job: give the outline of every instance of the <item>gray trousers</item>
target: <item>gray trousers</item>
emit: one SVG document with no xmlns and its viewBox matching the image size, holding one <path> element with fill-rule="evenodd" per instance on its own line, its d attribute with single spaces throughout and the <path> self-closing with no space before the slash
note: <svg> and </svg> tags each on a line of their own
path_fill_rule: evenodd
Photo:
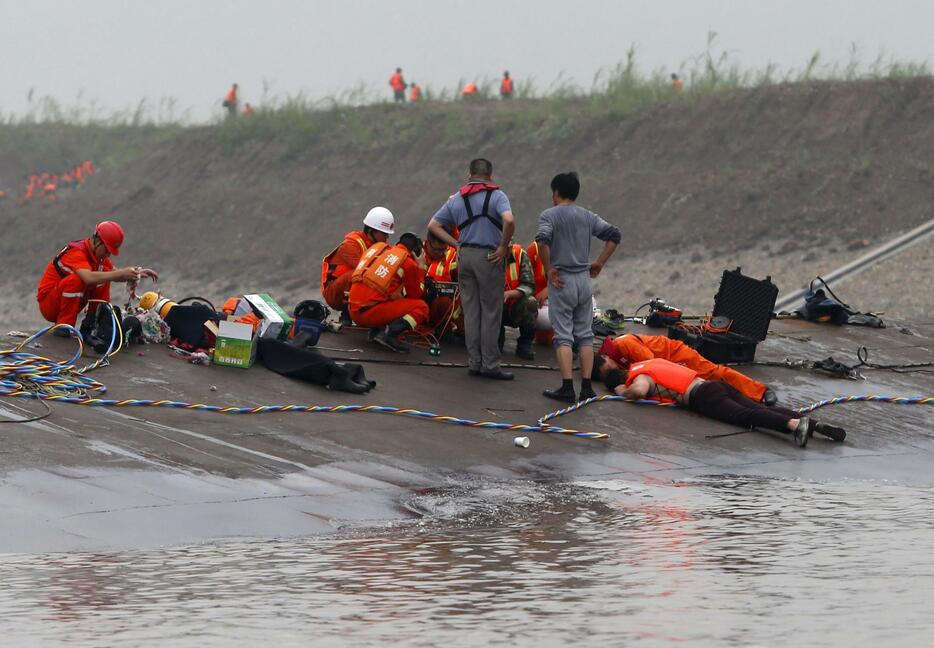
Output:
<svg viewBox="0 0 934 648">
<path fill-rule="evenodd" d="M 503 263 L 493 265 L 486 259 L 491 250 L 481 248 L 463 247 L 460 251 L 458 262 L 458 279 L 465 326 L 465 340 L 468 353 L 468 365 L 471 370 L 490 371 L 498 371 L 500 364 L 500 354 L 498 339 L 502 320 L 505 268 Z"/>
<path fill-rule="evenodd" d="M 559 275 L 564 285 L 560 290 L 549 284 L 548 308 L 550 322 L 554 331 L 553 346 L 568 345 L 579 346 L 581 342 L 593 339 L 592 323 L 593 319 L 593 296 L 591 279 L 588 271 L 569 273 L 559 269 Z"/>
</svg>

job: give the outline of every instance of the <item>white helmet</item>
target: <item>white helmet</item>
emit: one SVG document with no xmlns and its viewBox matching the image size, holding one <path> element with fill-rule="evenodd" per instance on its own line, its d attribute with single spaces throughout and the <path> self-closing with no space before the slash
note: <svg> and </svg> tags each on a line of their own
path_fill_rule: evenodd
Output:
<svg viewBox="0 0 934 648">
<path fill-rule="evenodd" d="M 386 207 L 378 206 L 369 210 L 364 219 L 363 224 L 371 228 L 387 234 L 392 234 L 394 230 L 394 218 L 392 213 Z"/>
</svg>

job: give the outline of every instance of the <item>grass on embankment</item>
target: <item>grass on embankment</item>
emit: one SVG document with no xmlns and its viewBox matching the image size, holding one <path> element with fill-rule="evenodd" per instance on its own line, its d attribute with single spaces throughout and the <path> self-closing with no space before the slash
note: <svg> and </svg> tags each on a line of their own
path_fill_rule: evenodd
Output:
<svg viewBox="0 0 934 648">
<path fill-rule="evenodd" d="M 423 102 L 396 106 L 361 85 L 335 97 L 314 101 L 302 95 L 261 101 L 251 118 L 220 119 L 207 130 L 228 153 L 252 142 L 277 141 L 287 159 L 300 155 L 326 139 L 329 146 L 368 149 L 384 148 L 410 142 L 424 133 L 428 125 L 438 146 L 453 145 L 478 127 L 507 133 L 518 143 L 567 138 L 596 117 L 619 121 L 660 102 L 693 102 L 710 95 L 785 83 L 844 82 L 865 79 L 900 79 L 928 75 L 927 64 L 896 61 L 880 55 L 869 65 L 862 64 L 855 46 L 846 65 L 823 62 L 818 51 L 801 68 L 783 71 L 773 64 L 757 70 L 744 68 L 727 53 L 715 51 L 716 34 L 710 33 L 706 51 L 683 62 L 674 70 L 684 82 L 683 90 L 673 88 L 669 70 L 660 69 L 646 74 L 639 69 L 635 50 L 630 48 L 623 62 L 597 73 L 587 89 L 562 76 L 543 90 L 531 79 L 517 81 L 517 98 L 508 102 L 498 100 L 498 78 L 479 79 L 477 96 L 467 101 L 459 97 L 463 79 L 453 88 L 423 88 Z M 105 116 L 97 106 L 67 108 L 47 96 L 32 102 L 32 108 L 24 117 L 0 116 L 0 159 L 16 156 L 24 173 L 41 170 L 58 161 L 62 167 L 88 157 L 101 166 L 117 166 L 192 127 L 185 114 L 178 116 L 175 101 L 166 98 L 154 106 L 143 100 L 137 106 Z"/>
</svg>

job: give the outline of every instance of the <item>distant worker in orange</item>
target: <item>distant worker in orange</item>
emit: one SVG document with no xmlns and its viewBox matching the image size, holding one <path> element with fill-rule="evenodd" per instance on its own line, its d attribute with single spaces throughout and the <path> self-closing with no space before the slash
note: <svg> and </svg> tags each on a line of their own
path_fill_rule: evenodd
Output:
<svg viewBox="0 0 934 648">
<path fill-rule="evenodd" d="M 414 233 L 406 233 L 401 236 L 398 244 L 391 246 L 385 242 L 374 244 L 361 259 L 353 273 L 352 283 L 349 296 L 349 312 L 355 323 L 371 328 L 371 340 L 391 350 L 402 353 L 409 352 L 409 345 L 399 339 L 400 335 L 414 329 L 427 321 L 430 309 L 423 299 L 425 276 L 422 241 Z"/>
<path fill-rule="evenodd" d="M 150 268 L 130 267 L 115 269 L 109 257 L 118 255 L 120 247 L 124 239 L 124 231 L 118 223 L 111 221 L 104 221 L 98 224 L 93 235 L 83 240 L 73 241 L 64 246 L 46 267 L 37 287 L 37 299 L 42 316 L 50 322 L 74 326 L 80 311 L 87 305 L 89 314 L 97 309 L 97 303 L 89 303 L 89 299 L 110 302 L 110 282 L 134 282 L 143 277 L 158 281 L 158 274 Z"/>
<path fill-rule="evenodd" d="M 747 398 L 772 406 L 777 400 L 776 394 L 765 385 L 729 367 L 711 362 L 702 356 L 698 352 L 679 341 L 662 336 L 627 334 L 616 338 L 606 337 L 595 359 L 594 372 L 597 377 L 603 379 L 609 370 L 618 369 L 628 370 L 632 364 L 656 358 L 660 358 L 695 370 L 702 379 L 722 381 L 732 386 Z"/>
<path fill-rule="evenodd" d="M 672 73 L 671 76 L 672 84 L 675 90 L 678 91 L 682 90 L 682 85 L 683 87 L 682 81 L 676 73 Z"/>
<path fill-rule="evenodd" d="M 470 82 L 465 85 L 461 96 L 465 99 L 475 99 L 478 95 L 478 85 L 474 82 Z"/>
<path fill-rule="evenodd" d="M 389 84 L 394 93 L 394 101 L 404 103 L 405 101 L 405 92 L 407 85 L 404 80 L 401 67 L 397 67 L 395 71 L 391 76 L 389 80 Z"/>
<path fill-rule="evenodd" d="M 388 208 L 378 206 L 371 209 L 364 218 L 362 231 L 353 231 L 346 234 L 342 243 L 324 258 L 322 262 L 321 289 L 322 295 L 329 306 L 341 312 L 343 323 L 350 323 L 347 307 L 347 301 L 353 272 L 364 253 L 375 243 L 386 242 L 394 230 L 394 217 Z"/>
<path fill-rule="evenodd" d="M 457 250 L 446 243 L 429 231 L 424 245 L 427 267 L 426 276 L 431 282 L 451 285 L 457 283 Z M 464 319 L 459 296 L 446 294 L 426 294 L 425 301 L 429 304 L 430 312 L 428 322 L 435 330 L 436 335 L 442 335 L 447 332 L 457 331 L 463 334 L 464 328 Z"/>
<path fill-rule="evenodd" d="M 244 110 L 243 112 L 244 116 L 248 117 L 253 115 L 254 114 L 254 110 L 250 103 L 246 102 L 244 106 Z"/>
<path fill-rule="evenodd" d="M 238 84 L 234 82 L 221 105 L 228 111 L 228 117 L 234 117 L 237 115 L 238 101 Z"/>
<path fill-rule="evenodd" d="M 500 94 L 502 100 L 510 99 L 513 97 L 514 87 L 514 82 L 508 70 L 504 72 L 500 87 Z"/>
<path fill-rule="evenodd" d="M 416 102 L 420 101 L 421 97 L 421 87 L 417 83 L 413 81 L 410 85 L 410 96 L 409 98 L 411 102 Z"/>
</svg>

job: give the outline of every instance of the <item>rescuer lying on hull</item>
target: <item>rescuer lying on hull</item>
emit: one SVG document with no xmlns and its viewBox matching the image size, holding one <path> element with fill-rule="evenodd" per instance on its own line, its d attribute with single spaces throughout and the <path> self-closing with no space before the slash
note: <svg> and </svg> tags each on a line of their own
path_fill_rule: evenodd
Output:
<svg viewBox="0 0 934 648">
<path fill-rule="evenodd" d="M 698 371 L 663 359 L 656 358 L 631 364 L 629 370 L 613 369 L 606 372 L 605 385 L 618 396 L 633 399 L 643 399 L 661 402 L 674 402 L 703 416 L 744 428 L 761 427 L 779 432 L 792 434 L 795 442 L 800 447 L 804 447 L 815 431 L 836 441 L 844 441 L 846 434 L 842 428 L 825 424 L 782 407 L 768 407 L 745 396 L 732 386 L 721 380 L 708 380 L 698 377 Z"/>
<path fill-rule="evenodd" d="M 614 338 L 606 337 L 594 361 L 594 375 L 603 380 L 609 371 L 615 369 L 628 369 L 631 363 L 639 362 L 655 358 L 659 358 L 683 365 L 697 372 L 698 376 L 707 380 L 717 380 L 725 382 L 733 387 L 749 399 L 771 406 L 778 402 L 775 393 L 765 385 L 729 367 L 713 363 L 680 341 L 661 336 L 628 334 Z"/>
</svg>

